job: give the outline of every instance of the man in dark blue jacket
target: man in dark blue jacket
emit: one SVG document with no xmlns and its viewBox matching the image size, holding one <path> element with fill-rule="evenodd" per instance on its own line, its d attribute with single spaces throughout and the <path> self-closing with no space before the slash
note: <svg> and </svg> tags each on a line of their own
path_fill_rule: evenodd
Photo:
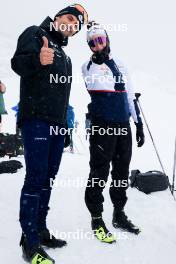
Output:
<svg viewBox="0 0 176 264">
<path fill-rule="evenodd" d="M 22 232 L 21 244 L 25 258 L 34 264 L 42 258 L 46 263 L 54 263 L 54 260 L 49 257 L 41 246 L 43 245 L 54 248 L 64 246 L 66 242 L 57 239 L 50 234 L 46 224 L 46 220 L 51 192 L 51 183 L 58 171 L 64 147 L 64 136 L 60 133 L 54 135 L 50 133 L 50 127 L 65 128 L 66 117 L 71 85 L 70 78 L 72 71 L 71 60 L 64 52 L 62 47 L 67 45 L 68 38 L 76 34 L 87 21 L 88 17 L 84 8 L 79 4 L 69 6 L 57 13 L 53 20 L 48 16 L 40 26 L 32 26 L 26 29 L 19 37 L 16 51 L 11 61 L 12 69 L 21 77 L 20 86 L 20 97 L 18 117 L 17 123 L 21 129 L 24 143 L 26 168 L 26 175 L 21 194 L 20 205 L 20 223 L 22 228 Z M 67 81 L 52 81 L 57 76 L 58 80 L 64 76 Z"/>
</svg>

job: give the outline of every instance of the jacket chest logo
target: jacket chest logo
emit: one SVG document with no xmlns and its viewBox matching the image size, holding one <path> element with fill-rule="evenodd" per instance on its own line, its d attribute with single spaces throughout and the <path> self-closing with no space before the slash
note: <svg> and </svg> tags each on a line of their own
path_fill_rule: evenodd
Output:
<svg viewBox="0 0 176 264">
<path fill-rule="evenodd" d="M 104 76 L 109 76 L 110 74 L 109 68 L 106 66 L 100 66 L 100 70 L 101 74 L 106 75 Z"/>
</svg>

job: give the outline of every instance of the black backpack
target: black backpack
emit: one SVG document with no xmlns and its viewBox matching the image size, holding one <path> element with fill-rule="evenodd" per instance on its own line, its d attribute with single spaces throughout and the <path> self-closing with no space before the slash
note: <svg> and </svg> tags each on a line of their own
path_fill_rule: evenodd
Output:
<svg viewBox="0 0 176 264">
<path fill-rule="evenodd" d="M 20 170 L 23 166 L 21 162 L 16 160 L 8 160 L 10 161 L 6 161 L 0 162 L 0 174 L 7 173 L 16 173 L 19 168 Z"/>
<path fill-rule="evenodd" d="M 10 157 L 17 157 L 18 155 L 22 155 L 24 154 L 24 150 L 23 143 L 21 135 L 16 134 L 0 133 L 0 157 L 4 157 L 6 155 Z"/>
<path fill-rule="evenodd" d="M 132 170 L 131 173 L 130 179 L 131 183 L 130 186 L 133 187 L 137 188 L 140 191 L 144 192 L 145 194 L 149 194 L 153 192 L 166 190 L 168 188 L 169 184 L 168 175 L 167 177 L 164 173 L 155 170 L 146 172 L 147 173 L 142 173 L 138 170 Z"/>
</svg>

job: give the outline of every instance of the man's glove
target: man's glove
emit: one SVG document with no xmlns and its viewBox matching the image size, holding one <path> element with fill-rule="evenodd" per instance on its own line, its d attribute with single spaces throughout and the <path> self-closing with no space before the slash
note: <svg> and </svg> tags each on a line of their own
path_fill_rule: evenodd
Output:
<svg viewBox="0 0 176 264">
<path fill-rule="evenodd" d="M 141 123 L 135 123 L 136 127 L 136 136 L 137 146 L 139 147 L 143 146 L 144 142 L 145 142 L 145 138 L 143 130 L 143 124 Z"/>
</svg>

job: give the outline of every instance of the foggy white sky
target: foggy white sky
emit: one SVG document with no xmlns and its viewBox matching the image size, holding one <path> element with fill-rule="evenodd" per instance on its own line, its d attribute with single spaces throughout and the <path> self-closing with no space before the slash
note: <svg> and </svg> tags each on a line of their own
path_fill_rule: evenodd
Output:
<svg viewBox="0 0 176 264">
<path fill-rule="evenodd" d="M 77 1 L 86 7 L 89 13 L 89 17 L 95 19 L 100 22 L 106 24 L 128 24 L 128 32 L 109 32 L 111 40 L 112 51 L 116 56 L 120 56 L 122 60 L 126 61 L 131 69 L 144 71 L 155 75 L 159 78 L 163 78 L 163 82 L 171 82 L 175 81 L 175 50 L 176 46 L 175 29 L 176 24 L 175 15 L 176 6 L 174 1 L 149 0 L 145 1 L 137 0 L 130 0 L 118 1 L 108 0 L 106 5 L 105 1 L 95 0 L 91 1 Z M 2 36 L 11 37 L 11 50 L 12 54 L 16 44 L 14 41 L 21 32 L 28 26 L 41 23 L 44 18 L 49 14 L 52 18 L 60 9 L 75 1 L 51 0 L 32 0 L 28 1 L 20 0 L 6 0 L 1 2 L 0 29 L 0 42 Z M 75 58 L 77 67 L 83 63 L 87 58 L 89 50 L 85 41 L 85 31 L 80 34 L 70 41 L 70 45 L 68 51 L 72 58 L 74 64 Z M 2 55 L 7 50 L 3 50 Z M 3 47 L 2 42 L 0 47 Z"/>
<path fill-rule="evenodd" d="M 144 73 L 156 82 L 157 85 L 160 85 L 166 89 L 175 89 L 176 77 L 175 73 L 176 49 L 176 44 L 175 29 L 176 25 L 175 12 L 175 2 L 171 0 L 164 1 L 158 0 L 145 0 L 147 1 L 135 0 L 114 1 L 112 0 L 104 1 L 96 0 L 90 1 L 77 1 L 87 9 L 90 19 L 94 19 L 103 24 L 127 24 L 128 28 L 127 32 L 109 32 L 111 43 L 112 52 L 115 56 L 119 56 L 128 66 L 132 74 L 138 77 L 139 73 Z M 15 77 L 14 73 L 11 71 L 9 62 L 15 50 L 17 38 L 22 31 L 27 27 L 33 25 L 39 25 L 48 14 L 53 18 L 56 13 L 61 9 L 75 1 L 51 0 L 32 0 L 28 1 L 20 0 L 6 0 L 1 2 L 0 29 L 0 78 L 11 76 Z M 86 34 L 84 30 L 69 41 L 69 45 L 66 49 L 67 54 L 72 58 L 74 72 L 80 72 L 81 65 L 90 57 L 90 51 L 86 42 Z M 78 89 L 78 87 L 73 88 Z"/>
</svg>

